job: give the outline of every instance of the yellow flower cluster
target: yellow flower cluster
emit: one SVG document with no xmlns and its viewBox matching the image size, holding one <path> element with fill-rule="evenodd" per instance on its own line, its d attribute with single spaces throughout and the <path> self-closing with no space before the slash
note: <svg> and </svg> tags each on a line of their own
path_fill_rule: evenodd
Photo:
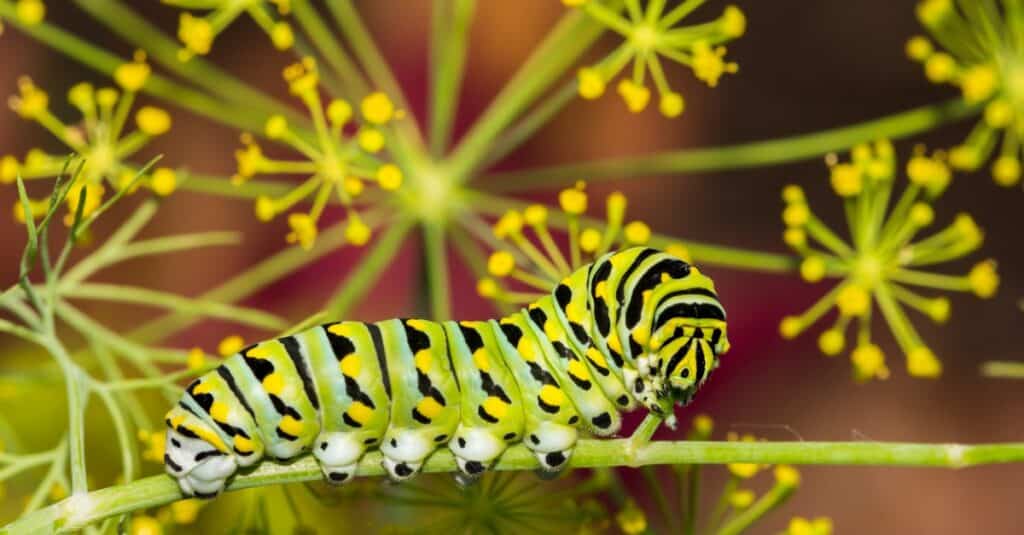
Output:
<svg viewBox="0 0 1024 535">
<path fill-rule="evenodd" d="M 214 39 L 242 14 L 246 13 L 266 32 L 275 47 L 280 50 L 290 49 L 294 43 L 294 37 L 291 26 L 278 18 L 287 15 L 291 12 L 291 0 L 207 0 L 200 2 L 193 0 L 163 0 L 164 3 L 187 9 L 199 9 L 210 10 L 205 16 L 196 16 L 189 12 L 183 12 L 179 17 L 178 37 L 184 46 L 179 52 L 179 60 L 187 61 L 196 55 L 205 55 L 210 52 Z"/>
<path fill-rule="evenodd" d="M 1021 178 L 1021 136 L 1024 131 L 1024 41 L 1004 36 L 1014 36 L 1024 21 L 1024 15 L 1017 9 L 997 10 L 995 6 L 971 8 L 966 5 L 958 8 L 952 0 L 923 0 L 917 6 L 917 17 L 942 49 L 938 49 L 926 36 L 915 36 L 908 40 L 905 50 L 909 57 L 923 65 L 926 77 L 933 83 L 950 84 L 959 88 L 965 102 L 983 107 L 984 114 L 965 141 L 950 151 L 949 162 L 956 169 L 975 170 L 984 164 L 997 152 L 998 138 L 1002 132 L 1002 143 L 991 165 L 991 173 L 997 183 L 1004 186 L 1017 185 Z"/>
<path fill-rule="evenodd" d="M 743 35 L 746 28 L 746 17 L 736 6 L 727 6 L 720 18 L 707 23 L 685 26 L 676 25 L 703 2 L 683 2 L 666 12 L 665 0 L 650 0 L 642 7 L 639 0 L 626 0 L 626 16 L 599 0 L 563 0 L 564 4 L 579 8 L 595 21 L 620 35 L 625 40 L 599 63 L 578 70 L 578 93 L 585 99 L 596 99 L 604 94 L 608 83 L 615 78 L 632 62 L 632 76 L 622 78 L 615 89 L 631 112 L 638 113 L 646 109 L 651 97 L 651 91 L 647 84 L 648 70 L 659 97 L 658 108 L 662 115 L 670 118 L 679 116 L 685 109 L 684 97 L 670 87 L 662 66 L 662 59 L 678 63 L 690 68 L 696 77 L 714 88 L 723 74 L 737 72 L 738 64 L 725 60 L 726 48 L 721 45 Z"/>
<path fill-rule="evenodd" d="M 67 197 L 69 216 L 78 204 L 80 195 L 85 194 L 83 212 L 86 216 L 100 207 L 108 186 L 116 190 L 130 186 L 141 168 L 126 161 L 155 137 L 165 134 L 171 128 L 171 117 L 165 110 L 151 106 L 142 106 L 134 114 L 136 130 L 126 135 L 122 135 L 131 113 L 136 94 L 145 84 L 151 71 L 143 52 L 136 52 L 134 60 L 121 65 L 114 71 L 114 79 L 121 90 L 110 87 L 97 88 L 85 81 L 70 88 L 66 99 L 83 115 L 80 123 L 66 125 L 49 110 L 49 95 L 24 76 L 19 81 L 19 94 L 9 99 L 9 107 L 24 119 L 36 122 L 84 159 L 83 170 Z M 0 183 L 12 184 L 19 176 L 25 180 L 52 178 L 64 171 L 68 156 L 50 154 L 39 148 L 32 148 L 22 161 L 11 155 L 0 157 Z M 157 168 L 140 182 L 159 195 L 168 195 L 176 189 L 177 174 L 169 168 Z M 45 198 L 31 200 L 31 217 L 42 217 L 49 202 Z M 19 202 L 14 207 L 14 216 L 23 223 L 27 214 Z"/>
<path fill-rule="evenodd" d="M 886 378 L 889 373 L 881 348 L 871 341 L 871 318 L 875 303 L 906 356 L 906 367 L 911 376 L 936 377 L 941 373 L 941 363 L 923 342 L 904 311 L 906 306 L 941 324 L 950 317 L 950 303 L 946 297 L 925 297 L 909 289 L 907 285 L 949 291 L 969 291 L 984 299 L 993 296 L 999 283 L 994 261 L 982 261 L 964 276 L 943 275 L 917 269 L 962 258 L 980 247 L 984 235 L 969 214 L 958 214 L 946 228 L 915 242 L 916 235 L 933 224 L 935 217 L 932 202 L 945 191 L 953 175 L 941 152 L 930 156 L 920 147 L 906 165 L 907 185 L 897 199 L 894 189 L 897 162 L 893 148 L 887 140 L 853 148 L 850 162 L 841 163 L 830 157 L 830 180 L 834 192 L 843 199 L 851 239 L 849 243 L 827 227 L 811 210 L 801 188 L 790 185 L 783 190 L 785 242 L 803 258 L 799 272 L 806 281 L 815 283 L 830 275 L 843 280 L 804 313 L 782 319 L 779 330 L 784 338 L 796 337 L 834 308 L 838 310 L 836 322 L 819 336 L 819 348 L 829 356 L 841 353 L 846 343 L 845 333 L 852 320 L 857 321 L 855 346 L 851 358 L 856 379 Z"/>
<path fill-rule="evenodd" d="M 383 92 L 372 93 L 362 98 L 357 111 L 348 101 L 337 99 L 328 102 L 325 110 L 319 92 L 319 76 L 315 62 L 309 57 L 284 69 L 291 94 L 303 101 L 309 112 L 316 132 L 308 134 L 294 129 L 283 115 L 274 115 L 266 121 L 264 132 L 267 138 L 285 144 L 303 155 L 302 160 L 276 160 L 265 156 L 262 149 L 248 133 L 241 136 L 245 147 L 236 151 L 237 174 L 232 178 L 237 185 L 258 174 L 301 174 L 309 176 L 303 183 L 280 198 L 258 197 L 255 206 L 256 215 L 262 221 L 269 221 L 309 197 L 314 198 L 309 212 L 291 212 L 287 220 L 292 231 L 285 237 L 289 243 L 297 243 L 305 249 L 311 248 L 318 233 L 318 222 L 327 204 L 335 194 L 348 213 L 345 235 L 349 243 L 362 246 L 370 239 L 371 229 L 360 217 L 355 207 L 357 202 L 370 202 L 381 197 L 365 191 L 367 182 L 376 184 L 381 192 L 393 192 L 403 184 L 403 173 L 396 165 L 381 161 L 379 155 L 386 146 L 388 124 L 404 115 Z"/>
<path fill-rule="evenodd" d="M 581 228 L 582 216 L 586 213 L 589 201 L 584 182 L 578 182 L 575 186 L 561 191 L 559 197 L 560 213 L 551 214 L 546 206 L 539 204 L 530 205 L 523 211 L 509 210 L 493 225 L 493 235 L 507 246 L 492 253 L 487 262 L 489 276 L 478 281 L 477 289 L 480 296 L 499 302 L 519 304 L 531 302 L 548 292 L 580 266 L 616 248 L 648 244 L 651 238 L 651 231 L 648 225 L 640 220 L 624 224 L 627 200 L 621 192 L 612 193 L 606 200 L 607 212 L 603 230 L 590 225 Z M 565 222 L 569 237 L 569 259 L 563 253 L 548 228 L 548 218 L 557 218 Z M 672 243 L 665 248 L 666 252 L 689 261 L 689 253 L 681 243 Z M 496 279 L 508 279 L 528 288 L 529 291 L 509 291 Z M 526 234 L 527 227 L 541 246 L 536 246 Z"/>
</svg>

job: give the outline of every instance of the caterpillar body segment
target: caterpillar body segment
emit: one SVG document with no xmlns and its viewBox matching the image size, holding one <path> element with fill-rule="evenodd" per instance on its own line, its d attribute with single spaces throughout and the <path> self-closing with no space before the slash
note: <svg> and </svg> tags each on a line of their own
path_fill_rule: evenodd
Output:
<svg viewBox="0 0 1024 535">
<path fill-rule="evenodd" d="M 566 466 L 581 429 L 598 436 L 614 435 L 621 427 L 621 413 L 640 405 L 672 422 L 674 403 L 687 403 L 717 365 L 719 355 L 728 349 L 725 315 L 711 281 L 688 263 L 654 249 L 635 248 L 605 255 L 562 280 L 549 295 L 501 320 L 433 322 L 415 319 L 395 319 L 372 323 L 346 321 L 319 326 L 297 334 L 249 346 L 188 386 L 182 399 L 167 415 L 166 469 L 188 495 L 208 497 L 219 493 L 238 468 L 252 466 L 264 458 L 286 460 L 311 450 L 329 482 L 350 481 L 362 456 L 368 449 L 380 449 L 386 471 L 394 481 L 414 477 L 430 454 L 445 445 L 453 452 L 463 477 L 478 478 L 510 444 L 521 442 L 536 455 L 544 471 L 558 471 Z"/>
</svg>

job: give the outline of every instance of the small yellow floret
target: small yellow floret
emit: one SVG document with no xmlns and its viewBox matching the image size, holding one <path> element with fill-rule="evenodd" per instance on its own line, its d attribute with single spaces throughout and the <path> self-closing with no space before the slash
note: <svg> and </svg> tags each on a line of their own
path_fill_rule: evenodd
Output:
<svg viewBox="0 0 1024 535">
<path fill-rule="evenodd" d="M 342 182 L 343 190 L 351 197 L 358 197 L 364 190 L 364 183 L 359 177 L 353 176 L 346 176 Z"/>
<path fill-rule="evenodd" d="M 939 52 L 932 55 L 924 62 L 926 77 L 934 83 L 941 83 L 949 81 L 956 75 L 957 69 L 956 63 L 952 56 L 943 52 Z"/>
<path fill-rule="evenodd" d="M 23 76 L 18 79 L 19 96 L 9 98 L 9 106 L 22 117 L 28 119 L 32 119 L 36 118 L 45 112 L 48 107 L 48 96 L 46 92 L 37 88 L 29 77 Z"/>
<path fill-rule="evenodd" d="M 140 54 L 139 60 L 122 64 L 114 71 L 114 79 L 124 90 L 132 92 L 137 92 L 144 86 L 151 72 L 151 68 L 144 60 L 144 54 Z"/>
<path fill-rule="evenodd" d="M 163 535 L 163 530 L 162 526 L 158 520 L 150 516 L 134 516 L 130 523 L 128 531 L 129 535 Z"/>
<path fill-rule="evenodd" d="M 713 431 L 714 423 L 712 418 L 706 414 L 700 414 L 693 418 L 693 430 L 695 434 L 705 437 L 709 437 Z"/>
<path fill-rule="evenodd" d="M 623 509 L 617 513 L 615 517 L 618 525 L 622 532 L 628 535 L 638 535 L 647 531 L 648 522 L 643 510 L 639 508 L 633 500 L 629 499 Z"/>
<path fill-rule="evenodd" d="M 241 350 L 244 346 L 244 341 L 242 337 L 238 335 L 230 335 L 221 340 L 218 345 L 218 354 L 224 357 L 226 357 L 234 354 Z"/>
<path fill-rule="evenodd" d="M 931 350 L 924 346 L 920 346 L 910 351 L 907 355 L 907 370 L 912 376 L 919 377 L 934 378 L 941 375 L 942 369 L 941 363 L 932 352 Z"/>
<path fill-rule="evenodd" d="M 928 304 L 926 311 L 929 316 L 934 321 L 938 323 L 945 323 L 949 318 L 951 314 L 951 305 L 949 299 L 942 297 L 932 299 Z"/>
<path fill-rule="evenodd" d="M 971 289 L 978 297 L 985 298 L 990 298 L 994 296 L 998 289 L 1000 281 L 995 261 L 991 260 L 987 260 L 978 263 L 971 269 L 967 277 Z"/>
<path fill-rule="evenodd" d="M 347 241 L 352 244 L 358 246 L 365 245 L 369 240 L 372 233 L 370 227 L 363 222 L 357 215 L 352 214 L 349 218 L 345 228 L 345 236 Z"/>
<path fill-rule="evenodd" d="M 210 23 L 204 18 L 198 17 L 194 17 L 189 13 L 185 12 L 180 15 L 179 24 L 178 36 L 188 51 L 194 54 L 204 55 L 209 53 L 215 34 L 214 30 Z"/>
<path fill-rule="evenodd" d="M 932 54 L 933 50 L 932 44 L 926 37 L 918 35 L 910 38 L 907 42 L 905 47 L 905 51 L 908 57 L 917 61 L 924 61 Z"/>
<path fill-rule="evenodd" d="M 1007 187 L 1014 186 L 1020 181 L 1021 173 L 1021 164 L 1019 159 L 1013 156 L 1002 156 L 997 158 L 992 166 L 992 174 L 994 179 L 999 185 Z"/>
<path fill-rule="evenodd" d="M 780 323 L 779 330 L 780 334 L 783 338 L 790 339 L 794 338 L 803 330 L 803 324 L 799 317 L 792 316 L 786 316 Z"/>
<path fill-rule="evenodd" d="M 362 101 L 360 106 L 362 115 L 368 122 L 379 125 L 386 123 L 394 117 L 395 109 L 394 105 L 388 96 L 382 92 L 375 92 L 365 97 Z"/>
<path fill-rule="evenodd" d="M 836 193 L 843 197 L 849 197 L 859 194 L 862 190 L 862 174 L 860 170 L 857 166 L 850 164 L 840 164 L 832 167 L 830 176 L 831 184 Z"/>
<path fill-rule="evenodd" d="M 873 378 L 879 378 L 883 379 L 888 377 L 888 370 L 885 365 L 885 357 L 881 350 L 877 345 L 871 344 L 863 344 L 854 349 L 851 355 L 851 361 L 854 367 L 854 373 L 857 380 L 862 381 Z"/>
<path fill-rule="evenodd" d="M 787 465 L 779 465 L 774 469 L 774 474 L 777 484 L 782 486 L 791 488 L 799 486 L 800 482 L 800 473 L 794 468 Z"/>
<path fill-rule="evenodd" d="M 867 314 L 870 308 L 871 300 L 869 293 L 863 287 L 853 284 L 849 284 L 842 288 L 839 292 L 836 299 L 838 308 L 841 314 L 848 316 L 863 316 Z"/>
<path fill-rule="evenodd" d="M 785 224 L 789 227 L 801 227 L 807 224 L 810 217 L 810 211 L 807 205 L 802 203 L 794 203 L 789 205 L 784 209 L 782 217 Z"/>
<path fill-rule="evenodd" d="M 808 282 L 817 282 L 823 279 L 826 273 L 826 264 L 823 258 L 819 256 L 811 256 L 806 258 L 801 262 L 800 269 L 801 277 Z"/>
<path fill-rule="evenodd" d="M 270 32 L 271 41 L 277 50 L 286 50 L 292 47 L 294 43 L 294 36 L 291 28 L 289 24 L 285 22 L 276 22 Z"/>
<path fill-rule="evenodd" d="M 934 211 L 931 206 L 923 202 L 917 202 L 912 207 L 910 213 L 910 220 L 917 226 L 922 227 L 930 225 L 934 219 Z"/>
<path fill-rule="evenodd" d="M 748 507 L 752 504 L 756 496 L 750 489 L 738 489 L 729 494 L 729 502 L 732 507 L 738 510 L 746 509 Z"/>
<path fill-rule="evenodd" d="M 734 73 L 738 71 L 738 65 L 733 62 L 725 62 L 726 47 L 721 46 L 712 48 L 706 41 L 699 41 L 694 44 L 692 52 L 692 68 L 696 77 L 711 87 L 716 87 L 721 76 L 726 73 Z"/>
<path fill-rule="evenodd" d="M 933 26 L 939 23 L 953 12 L 952 0 L 925 0 L 918 4 L 916 12 L 919 19 L 925 26 Z"/>
<path fill-rule="evenodd" d="M 0 183 L 6 184 L 15 182 L 19 169 L 19 165 L 17 160 L 14 156 L 6 155 L 0 158 Z"/>
<path fill-rule="evenodd" d="M 202 348 L 195 347 L 188 352 L 187 359 L 187 368 L 194 371 L 204 368 L 206 364 L 206 358 Z"/>
<path fill-rule="evenodd" d="M 725 9 L 720 19 L 721 30 L 726 36 L 734 38 L 740 37 L 745 33 L 746 27 L 746 18 L 741 9 L 733 5 L 729 5 Z"/>
<path fill-rule="evenodd" d="M 385 141 L 383 133 L 379 130 L 372 128 L 367 128 L 363 127 L 357 134 L 358 144 L 364 150 L 372 154 L 379 152 L 384 147 Z"/>
<path fill-rule="evenodd" d="M 46 10 L 46 6 L 42 0 L 18 0 L 16 7 L 16 17 L 22 23 L 31 26 L 38 24 L 45 18 Z"/>
<path fill-rule="evenodd" d="M 488 278 L 484 278 L 479 280 L 476 287 L 478 295 L 485 298 L 492 298 L 497 296 L 500 292 L 500 287 L 495 280 Z"/>
<path fill-rule="evenodd" d="M 286 119 L 280 115 L 273 115 L 267 119 L 264 128 L 264 132 L 267 138 L 274 140 L 280 139 L 286 135 L 288 131 L 288 124 Z"/>
<path fill-rule="evenodd" d="M 562 0 L 563 4 L 569 7 L 578 7 L 586 4 L 588 0 Z"/>
<path fill-rule="evenodd" d="M 590 253 L 594 253 L 600 245 L 602 239 L 602 235 L 598 230 L 591 228 L 587 228 L 580 234 L 580 248 L 583 252 Z"/>
<path fill-rule="evenodd" d="M 255 211 L 257 218 L 261 221 L 266 222 L 271 220 L 276 216 L 277 212 L 274 201 L 270 197 L 264 196 L 257 197 L 255 204 Z"/>
<path fill-rule="evenodd" d="M 523 216 L 518 212 L 513 210 L 509 210 L 494 224 L 493 231 L 496 238 L 503 239 L 511 235 L 515 235 L 521 232 L 523 224 Z"/>
<path fill-rule="evenodd" d="M 685 106 L 685 102 L 681 94 L 674 92 L 670 92 L 661 95 L 659 105 L 659 110 L 665 117 L 672 118 L 676 117 L 683 113 Z"/>
<path fill-rule="evenodd" d="M 976 147 L 969 145 L 959 145 L 952 148 L 949 153 L 949 161 L 952 166 L 959 169 L 970 170 L 976 169 L 981 163 L 981 157 L 979 151 Z"/>
<path fill-rule="evenodd" d="M 288 224 L 291 229 L 290 233 L 285 236 L 288 243 L 298 243 L 302 249 L 307 250 L 311 249 L 318 234 L 316 223 L 310 215 L 302 213 L 293 213 L 288 215 Z"/>
<path fill-rule="evenodd" d="M 397 190 L 403 184 L 403 174 L 400 168 L 393 164 L 384 164 L 377 170 L 376 177 L 379 185 L 382 189 L 392 191 Z"/>
<path fill-rule="evenodd" d="M 548 214 L 547 209 L 545 206 L 538 204 L 533 204 L 526 208 L 523 213 L 524 219 L 526 223 L 532 226 L 542 225 L 546 222 Z"/>
<path fill-rule="evenodd" d="M 650 99 L 650 90 L 646 87 L 635 83 L 631 80 L 625 79 L 620 81 L 617 87 L 617 91 L 627 105 L 627 109 L 634 113 L 639 113 L 645 109 Z"/>
<path fill-rule="evenodd" d="M 152 174 L 150 178 L 150 188 L 157 194 L 161 196 L 167 196 L 174 192 L 177 186 L 177 177 L 176 173 L 173 169 L 161 167 L 156 169 Z"/>
<path fill-rule="evenodd" d="M 965 100 L 969 103 L 977 103 L 986 100 L 994 94 L 998 87 L 999 83 L 998 75 L 994 68 L 988 65 L 976 65 L 966 70 L 961 76 L 961 89 Z"/>
<path fill-rule="evenodd" d="M 583 213 L 587 210 L 587 195 L 582 189 L 582 184 L 577 184 L 577 186 L 572 188 L 568 188 L 561 191 L 559 195 L 559 202 L 562 210 L 571 215 L 579 215 Z"/>
<path fill-rule="evenodd" d="M 176 501 L 169 506 L 172 520 L 177 524 L 182 525 L 186 525 L 194 523 L 198 517 L 199 512 L 205 502 L 196 498 L 190 498 Z"/>
<path fill-rule="evenodd" d="M 171 116 L 164 110 L 159 108 L 148 106 L 140 108 L 136 115 L 136 122 L 139 129 L 144 133 L 151 136 L 156 136 L 161 135 L 169 130 L 171 126 Z"/>
<path fill-rule="evenodd" d="M 786 244 L 796 249 L 801 249 L 806 246 L 807 240 L 806 231 L 801 228 L 787 228 L 783 234 L 783 239 Z"/>
<path fill-rule="evenodd" d="M 329 103 L 326 111 L 328 119 L 332 125 L 339 126 L 343 126 L 351 119 L 353 110 L 351 104 L 345 100 L 341 99 L 334 99 Z"/>
<path fill-rule="evenodd" d="M 499 277 L 505 277 L 511 274 L 515 268 L 515 260 L 513 255 L 507 251 L 496 251 L 490 255 L 487 265 L 489 274 Z"/>
<path fill-rule="evenodd" d="M 635 221 L 628 224 L 624 227 L 624 236 L 627 242 L 632 245 L 639 245 L 646 244 L 650 239 L 651 235 L 651 231 L 649 227 L 646 223 L 639 221 Z"/>
<path fill-rule="evenodd" d="M 1007 100 L 1001 99 L 996 99 L 986 105 L 984 115 L 985 122 L 990 126 L 994 128 L 1005 128 L 1012 122 L 1015 116 L 1015 112 L 1012 105 Z"/>
<path fill-rule="evenodd" d="M 845 345 L 845 339 L 842 332 L 834 328 L 830 328 L 823 332 L 818 339 L 818 346 L 822 353 L 828 356 L 834 356 L 840 353 L 843 349 Z"/>
<path fill-rule="evenodd" d="M 782 200 L 788 204 L 801 203 L 806 203 L 806 198 L 801 187 L 797 185 L 791 184 L 784 187 L 782 191 Z"/>
<path fill-rule="evenodd" d="M 582 98 L 590 100 L 598 98 L 604 93 L 606 86 L 605 82 L 598 70 L 593 68 L 582 68 L 577 72 L 578 92 Z"/>
<path fill-rule="evenodd" d="M 980 243 L 983 239 L 984 235 L 981 229 L 970 215 L 965 213 L 959 213 L 954 219 L 953 226 L 963 241 L 971 244 Z"/>
</svg>

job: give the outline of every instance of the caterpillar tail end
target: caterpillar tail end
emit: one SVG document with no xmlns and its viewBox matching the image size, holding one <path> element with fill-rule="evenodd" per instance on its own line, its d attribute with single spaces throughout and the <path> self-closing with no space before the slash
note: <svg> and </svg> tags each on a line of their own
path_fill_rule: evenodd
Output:
<svg viewBox="0 0 1024 535">
<path fill-rule="evenodd" d="M 166 447 L 164 459 L 166 472 L 176 479 L 183 493 L 188 497 L 213 498 L 220 494 L 226 486 L 228 479 L 235 474 L 238 468 L 234 455 L 222 452 L 213 448 L 203 440 L 186 436 L 170 428 L 167 433 Z"/>
</svg>

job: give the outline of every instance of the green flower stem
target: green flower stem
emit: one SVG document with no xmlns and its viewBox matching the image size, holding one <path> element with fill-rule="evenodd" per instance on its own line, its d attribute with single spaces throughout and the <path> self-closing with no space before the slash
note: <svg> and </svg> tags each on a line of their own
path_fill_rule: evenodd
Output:
<svg viewBox="0 0 1024 535">
<path fill-rule="evenodd" d="M 954 468 L 1024 461 L 1024 443 L 986 444 L 981 445 L 889 443 L 883 442 L 764 442 L 654 441 L 634 450 L 631 456 L 624 456 L 630 438 L 609 440 L 580 440 L 569 463 L 575 467 L 641 466 L 660 464 L 712 464 L 735 463 L 935 467 Z M 127 484 L 95 491 L 87 495 L 73 496 L 30 515 L 26 515 L 5 527 L 2 533 L 14 535 L 56 530 L 74 530 L 108 517 L 166 504 L 182 498 L 177 482 L 165 475 L 158 475 Z M 253 472 L 235 477 L 228 487 L 233 490 L 288 483 L 322 480 L 322 473 L 312 457 L 307 456 L 287 465 L 265 461 Z M 538 468 L 537 457 L 523 445 L 516 445 L 507 450 L 496 465 L 496 470 L 530 470 Z M 423 472 L 453 472 L 456 468 L 454 456 L 443 447 L 429 458 L 423 468 Z M 384 475 L 380 452 L 374 451 L 363 456 L 357 473 L 362 476 Z"/>
<path fill-rule="evenodd" d="M 451 319 L 450 287 L 447 258 L 447 249 L 444 228 L 439 224 L 426 222 L 423 226 L 423 244 L 425 251 L 424 259 L 426 263 L 427 279 L 427 289 L 430 300 L 431 319 L 438 321 Z"/>
<path fill-rule="evenodd" d="M 577 60 L 604 31 L 603 27 L 578 10 L 566 14 L 499 93 L 459 144 L 451 156 L 448 169 L 456 183 L 463 183 L 471 179 L 486 157 L 491 144 L 506 128 Z"/>
<path fill-rule="evenodd" d="M 433 0 L 433 6 L 431 40 L 431 50 L 429 124 L 429 145 L 432 156 L 438 157 L 443 155 L 450 141 L 455 113 L 463 75 L 470 27 L 476 2 L 475 0 Z"/>
<path fill-rule="evenodd" d="M 683 503 L 685 515 L 682 521 L 682 533 L 685 535 L 694 535 L 696 532 L 696 528 L 700 503 L 701 475 L 701 465 L 687 465 L 686 471 L 683 475 L 686 479 L 686 491 Z"/>
<path fill-rule="evenodd" d="M 710 148 L 690 149 L 623 158 L 619 158 L 494 174 L 486 179 L 487 189 L 494 192 L 510 192 L 554 188 L 571 184 L 582 178 L 593 181 L 678 174 L 682 173 L 720 171 L 782 164 L 821 156 L 830 152 L 846 149 L 857 144 L 883 138 L 901 138 L 928 131 L 941 125 L 975 115 L 980 107 L 966 104 L 958 98 L 945 102 L 924 106 L 876 119 L 848 126 L 785 138 Z"/>
<path fill-rule="evenodd" d="M 368 93 L 369 87 L 365 79 L 326 24 L 320 14 L 307 0 L 293 0 L 292 5 L 294 16 L 305 32 L 312 40 L 314 44 L 341 82 L 344 94 L 350 98 Z"/>
<path fill-rule="evenodd" d="M 695 262 L 702 264 L 757 271 L 781 273 L 788 273 L 798 270 L 800 259 L 792 256 L 760 252 L 686 240 L 682 240 L 659 234 L 653 234 L 649 243 L 653 246 L 665 246 L 673 242 L 681 242 L 686 246 Z M 523 210 L 529 203 L 479 192 L 466 192 L 467 201 L 479 211 L 498 217 L 510 209 Z M 568 227 L 569 218 L 560 212 L 551 211 L 547 220 L 551 226 L 564 229 Z M 580 222 L 585 226 L 604 229 L 604 222 L 589 218 L 580 218 Z"/>
<path fill-rule="evenodd" d="M 989 377 L 1016 379 L 1024 379 L 1024 362 L 1006 361 L 990 361 L 984 363 L 981 368 L 982 375 Z"/>
<path fill-rule="evenodd" d="M 178 54 L 183 45 L 167 36 L 163 32 L 120 0 L 74 0 L 78 6 L 113 32 L 140 49 L 144 49 L 148 55 L 170 71 L 181 76 L 219 98 L 237 104 L 262 110 L 267 114 L 275 113 L 284 114 L 293 124 L 308 124 L 308 119 L 293 108 L 283 104 L 220 69 L 202 57 L 194 57 L 186 62 L 179 61 Z"/>
<path fill-rule="evenodd" d="M 793 485 L 777 484 L 749 507 L 730 519 L 717 531 L 717 535 L 739 535 L 749 528 L 770 512 L 781 505 L 793 495 L 797 487 Z"/>
<path fill-rule="evenodd" d="M 212 301 L 182 297 L 175 294 L 153 290 L 146 288 L 111 284 L 86 282 L 62 290 L 60 295 L 70 298 L 88 299 L 159 307 L 171 310 L 183 310 L 193 314 L 230 321 L 271 331 L 280 331 L 286 329 L 289 324 L 284 319 L 267 312 Z"/>
<path fill-rule="evenodd" d="M 544 100 L 528 113 L 520 120 L 495 139 L 490 148 L 485 159 L 479 167 L 485 169 L 499 162 L 506 156 L 532 137 L 535 132 L 545 125 L 570 102 L 576 98 L 578 90 L 578 82 L 574 79 L 565 84 L 552 95 Z"/>
<path fill-rule="evenodd" d="M 341 319 L 346 315 L 348 310 L 371 290 L 399 251 L 405 236 L 413 225 L 410 220 L 403 219 L 397 221 L 380 237 L 376 239 L 371 249 L 365 253 L 356 266 L 340 285 L 325 307 L 329 319 Z"/>
<path fill-rule="evenodd" d="M 243 106 L 232 105 L 179 84 L 157 74 L 151 74 L 142 91 L 146 93 L 227 125 L 246 130 L 261 132 L 266 118 L 265 114 L 255 113 Z M 28 35 L 82 64 L 108 76 L 126 60 L 46 22 L 30 26 L 24 24 L 17 18 L 14 4 L 9 0 L 0 0 L 0 17 L 18 28 Z"/>
</svg>

